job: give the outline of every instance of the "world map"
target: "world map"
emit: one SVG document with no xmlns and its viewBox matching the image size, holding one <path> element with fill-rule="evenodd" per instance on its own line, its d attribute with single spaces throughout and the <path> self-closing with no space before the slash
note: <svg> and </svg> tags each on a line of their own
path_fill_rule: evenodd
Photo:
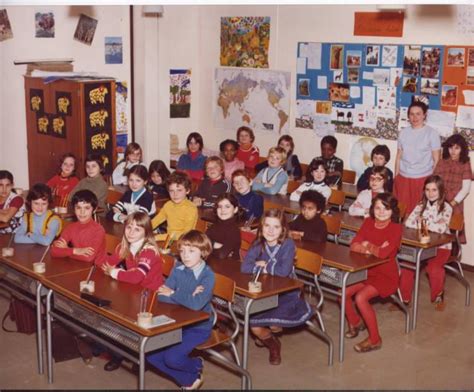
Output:
<svg viewBox="0 0 474 392">
<path fill-rule="evenodd" d="M 216 68 L 215 72 L 214 99 L 214 118 L 216 128 L 235 129 L 244 125 L 256 130 L 288 132 L 288 126 L 290 103 L 289 93 L 290 85 L 290 72 L 273 71 L 257 69 Z"/>
</svg>

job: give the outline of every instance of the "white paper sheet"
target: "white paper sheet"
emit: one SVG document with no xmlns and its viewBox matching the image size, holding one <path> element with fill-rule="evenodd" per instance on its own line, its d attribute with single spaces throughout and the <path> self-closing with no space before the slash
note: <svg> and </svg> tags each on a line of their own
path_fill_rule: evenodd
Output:
<svg viewBox="0 0 474 392">
<path fill-rule="evenodd" d="M 307 43 L 299 43 L 299 56 L 302 57 L 308 57 L 308 50 L 309 48 Z"/>
<path fill-rule="evenodd" d="M 361 91 L 359 86 L 350 86 L 350 97 L 353 98 L 360 98 L 361 94 Z"/>
<path fill-rule="evenodd" d="M 297 74 L 306 74 L 306 58 L 302 57 L 298 57 L 297 60 Z"/>
<path fill-rule="evenodd" d="M 446 137 L 450 136 L 453 132 L 455 123 L 455 113 L 451 112 L 429 109 L 426 124 L 436 129 L 441 136 Z"/>
<path fill-rule="evenodd" d="M 363 104 L 366 106 L 375 106 L 375 87 L 367 86 L 363 86 Z"/>
<path fill-rule="evenodd" d="M 373 71 L 373 84 L 379 86 L 388 86 L 390 81 L 390 70 L 385 68 L 375 68 Z"/>
<path fill-rule="evenodd" d="M 327 89 L 327 78 L 326 76 L 318 75 L 317 80 L 317 88 L 320 89 Z"/>
<path fill-rule="evenodd" d="M 398 47 L 394 45 L 384 45 L 382 49 L 382 66 L 391 67 L 395 67 L 397 64 Z"/>
<path fill-rule="evenodd" d="M 364 78 L 362 79 L 369 80 L 373 80 L 373 73 L 371 72 L 364 71 L 362 77 Z"/>
<path fill-rule="evenodd" d="M 472 90 L 463 90 L 464 100 L 466 105 L 474 105 L 474 91 Z"/>
<path fill-rule="evenodd" d="M 375 129 L 377 124 L 377 108 L 374 106 L 368 106 L 361 104 L 356 104 L 355 107 L 354 117 L 354 121 L 353 126 L 361 127 L 364 128 Z"/>
<path fill-rule="evenodd" d="M 378 117 L 388 118 L 389 119 L 396 119 L 396 87 L 377 87 L 377 101 Z"/>
<path fill-rule="evenodd" d="M 310 69 L 321 69 L 321 59 L 322 45 L 321 43 L 317 43 L 311 42 L 312 43 L 308 43 L 308 54 L 307 52 L 308 62 L 307 67 Z"/>
<path fill-rule="evenodd" d="M 458 106 L 458 110 L 456 120 L 456 126 L 459 127 L 474 129 L 474 107 L 462 106 Z"/>
<path fill-rule="evenodd" d="M 331 115 L 323 115 L 320 114 L 313 116 L 313 122 L 314 130 L 317 136 L 322 137 L 326 136 L 327 135 L 334 135 L 335 133 L 335 125 L 331 123 Z"/>
</svg>

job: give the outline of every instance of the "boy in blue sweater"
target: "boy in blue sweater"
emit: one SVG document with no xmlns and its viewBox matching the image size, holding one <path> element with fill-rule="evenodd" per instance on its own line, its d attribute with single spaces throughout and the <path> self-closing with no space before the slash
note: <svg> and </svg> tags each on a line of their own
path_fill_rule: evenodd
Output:
<svg viewBox="0 0 474 392">
<path fill-rule="evenodd" d="M 159 300 L 164 302 L 178 304 L 194 310 L 199 310 L 212 314 L 211 303 L 215 279 L 213 270 L 204 262 L 212 251 L 212 244 L 206 235 L 196 230 L 191 230 L 182 236 L 178 242 L 178 246 L 182 263 L 177 263 L 163 286 L 158 289 Z M 173 378 L 178 385 L 185 390 L 192 390 L 199 389 L 203 383 L 203 378 L 201 374 L 203 367 L 202 359 L 189 357 L 190 352 L 199 345 L 207 341 L 211 333 L 213 322 L 212 317 L 205 321 L 182 330 L 182 342 L 149 355 L 147 359 L 151 364 L 167 375 Z"/>
</svg>

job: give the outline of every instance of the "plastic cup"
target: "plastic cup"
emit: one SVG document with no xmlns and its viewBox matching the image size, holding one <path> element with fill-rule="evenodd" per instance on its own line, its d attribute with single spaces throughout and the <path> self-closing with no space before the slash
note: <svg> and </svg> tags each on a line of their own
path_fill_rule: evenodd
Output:
<svg viewBox="0 0 474 392">
<path fill-rule="evenodd" d="M 37 262 L 33 263 L 33 269 L 35 273 L 39 273 L 40 274 L 45 272 L 46 268 L 45 263 L 41 262 Z"/>
<path fill-rule="evenodd" d="M 90 293 L 94 293 L 95 289 L 95 282 L 90 280 L 88 281 L 81 281 L 80 284 L 80 291 L 83 292 Z"/>
<path fill-rule="evenodd" d="M 430 242 L 430 237 L 429 235 L 427 236 L 420 236 L 419 241 L 421 242 L 419 243 L 426 244 Z"/>
<path fill-rule="evenodd" d="M 2 256 L 5 257 L 12 257 L 14 254 L 14 248 L 10 247 L 4 247 L 6 248 L 2 248 Z"/>
<path fill-rule="evenodd" d="M 152 322 L 152 317 L 153 317 L 152 313 L 148 312 L 141 312 L 137 314 L 137 325 L 143 328 L 148 328 L 151 326 Z"/>
<path fill-rule="evenodd" d="M 254 293 L 260 293 L 262 290 L 262 283 L 257 281 L 258 282 L 250 281 L 248 284 L 249 292 Z"/>
</svg>

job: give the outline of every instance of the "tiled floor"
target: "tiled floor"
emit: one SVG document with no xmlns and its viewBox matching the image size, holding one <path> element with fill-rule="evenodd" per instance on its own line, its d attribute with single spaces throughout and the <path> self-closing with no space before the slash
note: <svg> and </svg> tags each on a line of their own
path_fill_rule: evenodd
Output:
<svg viewBox="0 0 474 392">
<path fill-rule="evenodd" d="M 365 354 L 357 354 L 352 348 L 353 344 L 365 338 L 366 331 L 354 341 L 346 340 L 346 355 L 344 363 L 338 363 L 336 354 L 334 366 L 328 368 L 326 345 L 305 330 L 290 331 L 281 338 L 283 363 L 279 366 L 268 365 L 268 351 L 258 348 L 252 343 L 250 347 L 250 367 L 255 389 L 474 389 L 474 304 L 469 307 L 464 307 L 464 288 L 452 277 L 447 277 L 446 290 L 447 307 L 444 312 L 435 312 L 429 301 L 429 291 L 426 276 L 422 274 L 418 329 L 405 336 L 403 314 L 398 311 L 389 311 L 390 304 L 375 304 L 383 343 L 382 350 Z M 54 384 L 48 385 L 46 376 L 37 374 L 35 335 L 10 334 L 0 331 L 0 388 L 46 389 L 134 389 L 137 385 L 136 375 L 123 368 L 111 373 L 103 371 L 104 359 L 94 358 L 91 364 L 87 366 L 79 359 L 56 364 L 54 368 Z M 236 375 L 206 361 L 204 376 L 206 389 L 236 389 L 240 387 L 240 379 Z M 324 316 L 328 331 L 336 343 L 338 328 L 338 307 L 333 301 L 326 301 Z M 146 374 L 146 387 L 152 389 L 176 389 L 176 384 L 149 370 Z M 2 294 L 0 298 L 0 315 L 6 312 L 8 301 Z M 474 273 L 467 273 L 467 277 L 474 287 Z"/>
</svg>

